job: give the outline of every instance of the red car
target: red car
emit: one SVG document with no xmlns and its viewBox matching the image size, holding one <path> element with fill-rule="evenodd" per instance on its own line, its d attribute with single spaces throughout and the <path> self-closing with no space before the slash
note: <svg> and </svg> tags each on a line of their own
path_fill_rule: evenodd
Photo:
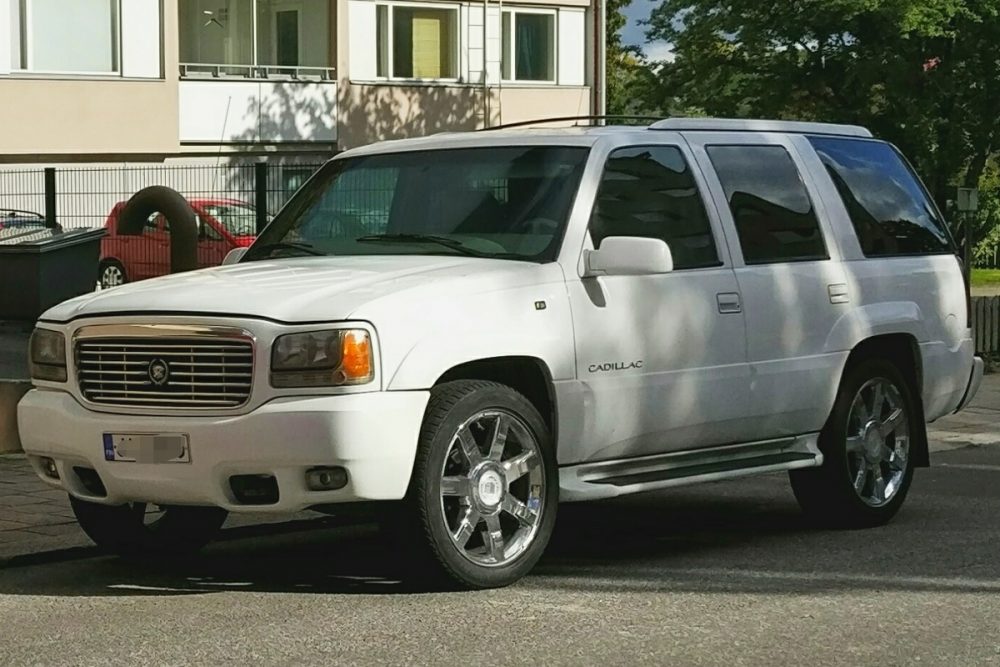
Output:
<svg viewBox="0 0 1000 667">
<path fill-rule="evenodd" d="M 100 276 L 101 288 L 108 288 L 134 281 L 164 275 L 170 273 L 170 233 L 168 220 L 159 213 L 150 216 L 143 234 L 139 236 L 117 234 L 119 216 L 126 202 L 118 202 L 110 212 L 106 224 L 108 233 L 101 242 Z M 256 213 L 253 207 L 241 201 L 229 199 L 192 199 L 188 200 L 197 215 L 196 220 L 199 226 L 198 263 L 200 268 L 221 264 L 227 253 L 234 248 L 249 246 L 255 239 Z"/>
</svg>

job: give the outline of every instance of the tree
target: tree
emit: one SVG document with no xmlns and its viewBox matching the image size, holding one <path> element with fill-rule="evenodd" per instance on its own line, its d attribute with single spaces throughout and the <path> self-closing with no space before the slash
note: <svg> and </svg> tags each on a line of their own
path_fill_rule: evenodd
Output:
<svg viewBox="0 0 1000 667">
<path fill-rule="evenodd" d="M 623 10 L 632 0 L 606 0 L 606 65 L 607 113 L 614 115 L 639 115 L 647 113 L 646 92 L 656 81 L 638 46 L 624 44 L 620 33 L 627 23 Z"/>
<path fill-rule="evenodd" d="M 955 184 L 976 185 L 1000 147 L 1000 37 L 999 4 L 994 0 L 791 0 L 767 3 L 757 0 L 663 0 L 648 19 L 648 37 L 672 42 L 677 59 L 658 70 L 658 105 L 690 104 L 712 115 L 787 118 L 863 124 L 897 145 L 913 160 L 940 204 L 953 197 Z"/>
</svg>

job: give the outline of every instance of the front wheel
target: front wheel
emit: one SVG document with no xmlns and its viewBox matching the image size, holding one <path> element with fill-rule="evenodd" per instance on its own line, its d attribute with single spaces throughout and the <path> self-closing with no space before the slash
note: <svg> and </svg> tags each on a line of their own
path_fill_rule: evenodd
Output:
<svg viewBox="0 0 1000 667">
<path fill-rule="evenodd" d="M 918 415 L 910 387 L 896 366 L 884 360 L 865 360 L 846 370 L 832 413 L 820 436 L 820 448 L 824 456 L 822 467 L 791 471 L 790 476 L 795 496 L 806 513 L 824 523 L 845 527 L 868 527 L 886 523 L 897 513 L 904 501 L 913 477 L 914 466 L 911 451 L 912 435 L 919 430 Z"/>
<path fill-rule="evenodd" d="M 70 496 L 71 505 L 79 524 L 86 534 L 102 549 L 127 557 L 165 557 L 191 554 L 210 542 L 226 519 L 227 511 L 215 507 L 149 506 L 144 503 L 132 503 L 114 506 L 103 505 L 82 500 Z"/>
<path fill-rule="evenodd" d="M 411 485 L 406 501 L 411 529 L 416 528 L 420 562 L 463 588 L 479 589 L 505 586 L 526 575 L 540 558 L 548 542 L 555 523 L 558 498 L 558 477 L 550 433 L 538 411 L 524 396 L 504 385 L 483 381 L 456 381 L 434 387 L 425 417 Z"/>
</svg>

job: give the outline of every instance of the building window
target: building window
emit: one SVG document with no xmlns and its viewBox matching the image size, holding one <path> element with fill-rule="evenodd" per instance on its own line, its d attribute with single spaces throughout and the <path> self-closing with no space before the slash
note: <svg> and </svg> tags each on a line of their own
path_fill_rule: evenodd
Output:
<svg viewBox="0 0 1000 667">
<path fill-rule="evenodd" d="M 12 52 L 14 69 L 31 72 L 89 74 L 116 74 L 120 72 L 119 41 L 120 0 L 76 0 L 69 2 L 62 0 L 12 0 L 12 24 L 20 28 L 12 31 Z"/>
<path fill-rule="evenodd" d="M 376 76 L 384 78 L 417 79 L 458 79 L 458 9 L 450 7 L 395 5 L 380 4 L 376 8 L 376 47 L 377 51 Z"/>
<path fill-rule="evenodd" d="M 534 10 L 511 10 L 503 12 L 502 23 L 502 79 L 510 81 L 543 82 L 551 83 L 555 81 L 556 42 L 556 15 L 554 11 Z"/>
<path fill-rule="evenodd" d="M 331 67 L 332 0 L 179 0 L 180 59 L 183 73 L 210 72 L 214 74 L 249 76 L 280 74 L 308 74 L 310 69 L 325 70 Z"/>
</svg>

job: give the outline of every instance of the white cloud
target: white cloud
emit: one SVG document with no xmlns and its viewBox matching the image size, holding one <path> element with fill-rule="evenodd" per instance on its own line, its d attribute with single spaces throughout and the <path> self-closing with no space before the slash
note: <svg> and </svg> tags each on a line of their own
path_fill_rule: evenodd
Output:
<svg viewBox="0 0 1000 667">
<path fill-rule="evenodd" d="M 673 50 L 672 44 L 665 42 L 652 42 L 646 44 L 641 47 L 643 52 L 648 60 L 655 62 L 661 61 L 674 62 L 676 55 Z"/>
</svg>

